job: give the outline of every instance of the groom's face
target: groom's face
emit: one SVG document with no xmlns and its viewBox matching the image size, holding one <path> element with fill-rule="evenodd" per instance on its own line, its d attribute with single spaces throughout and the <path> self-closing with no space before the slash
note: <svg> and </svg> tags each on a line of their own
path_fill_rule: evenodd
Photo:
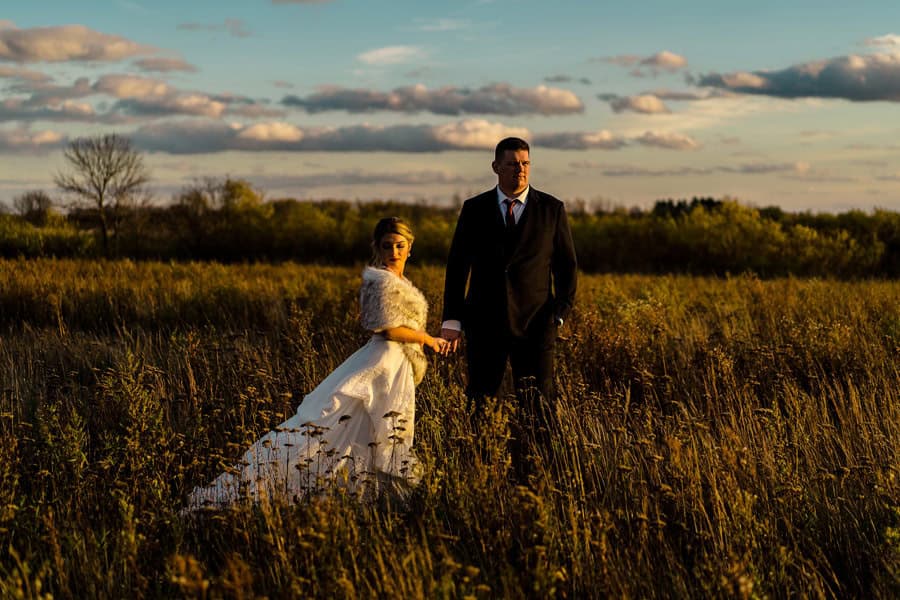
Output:
<svg viewBox="0 0 900 600">
<path fill-rule="evenodd" d="M 518 195 L 528 186 L 530 167 L 529 151 L 525 150 L 506 150 L 499 159 L 492 162 L 492 168 L 498 176 L 498 183 L 501 190 L 508 195 Z"/>
</svg>

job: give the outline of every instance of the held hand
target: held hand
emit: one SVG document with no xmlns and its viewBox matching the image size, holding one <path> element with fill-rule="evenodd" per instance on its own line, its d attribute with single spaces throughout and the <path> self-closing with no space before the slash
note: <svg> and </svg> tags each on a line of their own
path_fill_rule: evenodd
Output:
<svg viewBox="0 0 900 600">
<path fill-rule="evenodd" d="M 443 353 L 445 356 L 456 351 L 459 343 L 461 332 L 453 329 L 442 328 L 441 333 L 441 337 L 447 341 L 444 352 Z"/>
<path fill-rule="evenodd" d="M 435 337 L 427 336 L 426 340 L 425 345 L 432 349 L 435 353 L 440 354 L 446 354 L 446 348 L 450 342 L 440 337 Z"/>
</svg>

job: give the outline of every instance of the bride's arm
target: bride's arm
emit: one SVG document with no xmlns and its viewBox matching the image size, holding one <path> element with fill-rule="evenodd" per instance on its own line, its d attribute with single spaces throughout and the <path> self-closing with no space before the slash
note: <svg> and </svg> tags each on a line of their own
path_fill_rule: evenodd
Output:
<svg viewBox="0 0 900 600">
<path fill-rule="evenodd" d="M 383 329 L 380 333 L 388 340 L 406 343 L 417 343 L 427 346 L 436 352 L 440 352 L 446 341 L 442 338 L 430 336 L 427 332 L 418 330 L 403 326 Z"/>
</svg>

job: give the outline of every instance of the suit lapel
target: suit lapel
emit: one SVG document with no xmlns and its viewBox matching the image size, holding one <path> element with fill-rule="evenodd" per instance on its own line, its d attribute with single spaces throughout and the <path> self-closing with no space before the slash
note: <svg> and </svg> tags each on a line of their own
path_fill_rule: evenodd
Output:
<svg viewBox="0 0 900 600">
<path fill-rule="evenodd" d="M 487 194 L 488 198 L 486 204 L 490 207 L 491 213 L 494 217 L 495 222 L 499 232 L 502 234 L 505 230 L 505 217 L 498 204 L 496 188 Z"/>
<path fill-rule="evenodd" d="M 528 194 L 526 197 L 526 201 L 524 205 L 522 214 L 517 225 L 523 233 L 528 225 L 529 221 L 534 220 L 529 218 L 530 215 L 536 211 L 534 206 L 537 201 L 537 196 L 530 188 Z"/>
</svg>

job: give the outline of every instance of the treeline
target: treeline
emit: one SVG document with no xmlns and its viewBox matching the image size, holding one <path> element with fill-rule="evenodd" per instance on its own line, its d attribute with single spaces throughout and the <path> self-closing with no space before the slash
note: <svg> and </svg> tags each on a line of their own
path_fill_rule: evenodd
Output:
<svg viewBox="0 0 900 600">
<path fill-rule="evenodd" d="M 62 214 L 40 192 L 16 199 L 16 214 L 0 214 L 0 255 L 7 257 L 97 257 L 107 255 L 137 259 L 190 260 L 233 262 L 290 260 L 334 264 L 354 264 L 369 257 L 369 239 L 376 220 L 387 215 L 398 215 L 410 221 L 417 236 L 412 260 L 424 263 L 443 263 L 448 250 L 458 209 L 384 201 L 375 202 L 268 200 L 245 181 L 228 179 L 221 181 L 208 180 L 183 189 L 168 206 L 119 206 L 114 219 L 107 215 L 108 240 L 102 244 L 98 209 L 81 207 Z M 882 210 L 871 213 L 852 211 L 840 214 L 787 213 L 776 207 L 754 209 L 729 199 L 695 198 L 690 201 L 661 200 L 649 211 L 619 209 L 591 211 L 577 204 L 569 213 L 581 269 L 591 272 L 672 272 L 714 274 L 753 272 L 761 276 L 787 275 L 851 277 L 900 276 L 900 213 Z"/>
</svg>

